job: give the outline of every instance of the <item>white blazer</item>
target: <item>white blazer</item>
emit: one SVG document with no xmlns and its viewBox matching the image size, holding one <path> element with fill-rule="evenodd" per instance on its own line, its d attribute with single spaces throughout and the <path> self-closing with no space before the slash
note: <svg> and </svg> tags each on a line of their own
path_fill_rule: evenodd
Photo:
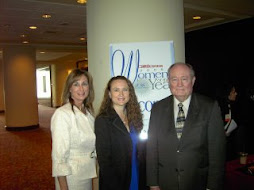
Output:
<svg viewBox="0 0 254 190">
<path fill-rule="evenodd" d="M 73 106 L 74 112 L 73 112 L 71 104 L 67 103 L 61 107 L 56 110 L 51 119 L 52 148 L 52 177 L 61 176 L 77 175 L 83 177 L 83 179 L 87 179 L 96 177 L 96 168 L 95 145 L 94 122 L 94 117 L 89 113 L 85 114 L 80 111 L 77 107 Z"/>
</svg>

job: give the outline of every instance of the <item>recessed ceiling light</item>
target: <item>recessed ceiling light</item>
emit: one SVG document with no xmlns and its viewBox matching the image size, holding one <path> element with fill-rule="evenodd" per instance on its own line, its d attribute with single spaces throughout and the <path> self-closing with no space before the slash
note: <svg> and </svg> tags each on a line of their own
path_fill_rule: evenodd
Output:
<svg viewBox="0 0 254 190">
<path fill-rule="evenodd" d="M 80 40 L 83 41 L 87 39 L 85 37 L 81 37 Z"/>
<path fill-rule="evenodd" d="M 44 51 L 40 51 L 41 54 L 47 53 Z"/>
<path fill-rule="evenodd" d="M 21 34 L 20 37 L 25 38 L 27 36 L 25 34 Z"/>
<path fill-rule="evenodd" d="M 26 41 L 21 42 L 24 44 L 28 44 L 30 42 Z"/>
<path fill-rule="evenodd" d="M 33 29 L 37 29 L 37 27 L 35 26 L 31 26 L 28 28 Z"/>
<path fill-rule="evenodd" d="M 46 19 L 51 18 L 51 15 L 49 14 L 43 14 L 42 17 Z"/>
<path fill-rule="evenodd" d="M 201 18 L 201 16 L 193 16 L 193 19 L 196 20 L 200 20 Z"/>
<path fill-rule="evenodd" d="M 77 0 L 77 3 L 83 4 L 87 3 L 87 0 Z"/>
</svg>

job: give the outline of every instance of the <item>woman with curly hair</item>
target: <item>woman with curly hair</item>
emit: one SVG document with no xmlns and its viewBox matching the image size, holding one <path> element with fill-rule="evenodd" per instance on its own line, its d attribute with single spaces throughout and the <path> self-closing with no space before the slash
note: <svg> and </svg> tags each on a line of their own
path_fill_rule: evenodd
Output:
<svg viewBox="0 0 254 190">
<path fill-rule="evenodd" d="M 103 100 L 98 115 L 95 120 L 96 148 L 100 170 L 99 171 L 99 190 L 131 190 L 146 189 L 145 182 L 145 162 L 144 142 L 140 141 L 139 136 L 143 126 L 141 111 L 135 93 L 133 85 L 128 79 L 123 76 L 117 76 L 110 79 L 105 90 Z"/>
</svg>

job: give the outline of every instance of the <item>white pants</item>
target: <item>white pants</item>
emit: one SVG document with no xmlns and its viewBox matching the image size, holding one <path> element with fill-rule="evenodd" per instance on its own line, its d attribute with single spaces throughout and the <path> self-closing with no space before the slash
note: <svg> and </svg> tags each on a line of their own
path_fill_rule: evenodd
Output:
<svg viewBox="0 0 254 190">
<path fill-rule="evenodd" d="M 70 175 L 71 176 L 66 176 L 67 180 L 68 188 L 68 190 L 92 190 L 92 179 L 84 179 L 86 180 L 76 177 L 78 176 L 74 176 Z M 55 178 L 55 190 L 60 190 L 59 182 L 56 176 Z"/>
</svg>

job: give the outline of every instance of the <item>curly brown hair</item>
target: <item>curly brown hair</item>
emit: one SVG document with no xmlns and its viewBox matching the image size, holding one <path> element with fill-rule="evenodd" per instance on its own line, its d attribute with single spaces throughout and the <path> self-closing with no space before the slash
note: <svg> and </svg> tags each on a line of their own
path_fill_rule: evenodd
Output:
<svg viewBox="0 0 254 190">
<path fill-rule="evenodd" d="M 62 104 L 65 104 L 69 102 L 71 103 L 73 110 L 74 102 L 74 101 L 71 96 L 70 89 L 74 82 L 75 82 L 83 75 L 87 78 L 89 87 L 89 94 L 87 98 L 85 99 L 83 103 L 86 110 L 83 111 L 89 111 L 93 116 L 94 112 L 93 104 L 94 98 L 94 92 L 93 81 L 92 77 L 88 71 L 79 69 L 74 69 L 68 76 L 65 83 L 64 88 L 62 95 Z"/>
<path fill-rule="evenodd" d="M 116 80 L 125 80 L 129 88 L 129 98 L 130 98 L 125 108 L 127 113 L 127 117 L 130 125 L 135 127 L 136 130 L 140 132 L 141 131 L 143 127 L 143 123 L 141 110 L 138 102 L 137 99 L 134 88 L 132 84 L 126 77 L 122 76 L 115 76 L 117 77 L 112 77 L 108 82 L 104 92 L 104 97 L 100 107 L 98 115 L 111 115 L 114 110 L 112 101 L 109 95 L 109 93 L 111 89 L 112 82 Z"/>
</svg>

